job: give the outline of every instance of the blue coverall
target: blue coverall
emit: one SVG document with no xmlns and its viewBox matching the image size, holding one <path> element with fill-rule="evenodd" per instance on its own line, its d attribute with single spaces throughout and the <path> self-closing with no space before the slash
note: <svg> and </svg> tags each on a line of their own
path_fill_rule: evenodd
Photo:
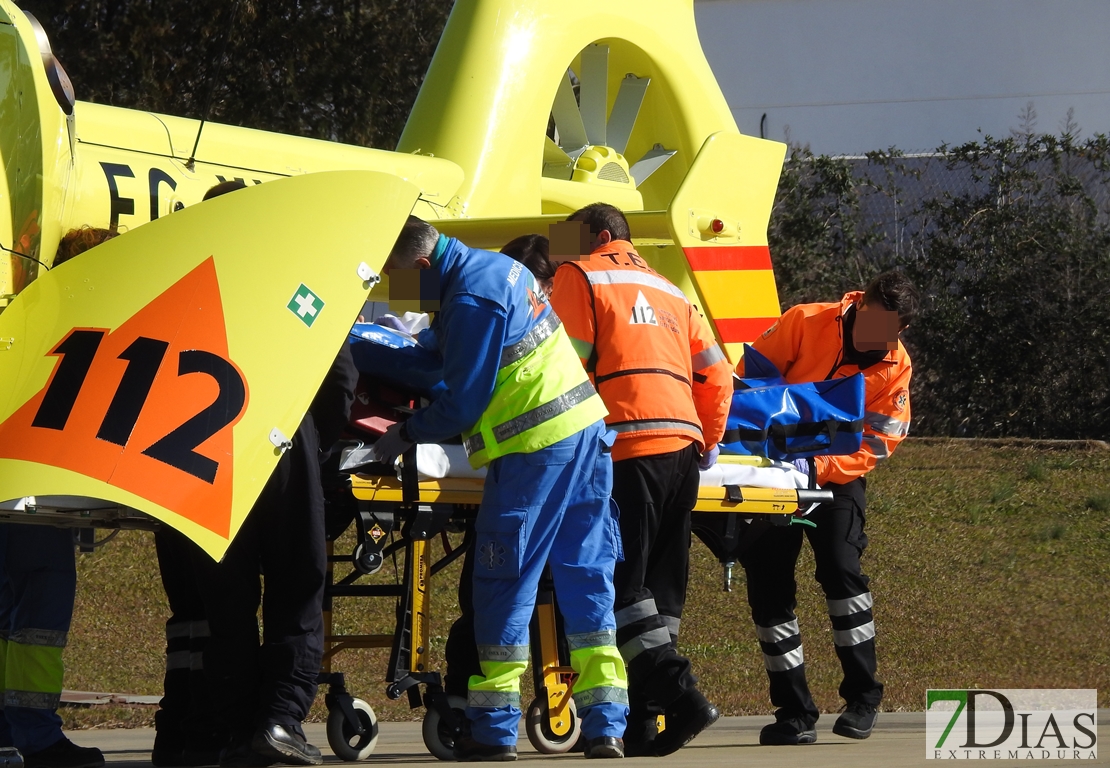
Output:
<svg viewBox="0 0 1110 768">
<path fill-rule="evenodd" d="M 620 554 L 619 528 L 611 504 L 612 465 L 601 421 L 538 452 L 502 455 L 489 464 L 482 504 L 477 518 L 474 581 L 475 637 L 482 660 L 516 663 L 515 678 L 522 673 L 527 663 L 529 624 L 543 567 L 550 564 L 573 658 L 575 649 L 615 644 L 613 568 Z M 503 349 L 522 340 L 533 327 L 550 316 L 550 306 L 530 303 L 527 289 L 535 279 L 507 256 L 469 248 L 456 240 L 442 237 L 431 266 L 440 273 L 440 312 L 432 326 L 443 358 L 446 393 L 407 421 L 408 436 L 420 443 L 440 442 L 461 433 L 479 421 L 493 394 Z M 475 741 L 491 745 L 516 745 L 520 695 L 487 697 L 474 689 L 477 677 L 472 679 L 467 714 Z M 626 692 L 622 700 L 592 700 L 589 692 L 574 695 L 585 738 L 623 737 L 628 709 Z"/>
<path fill-rule="evenodd" d="M 62 722 L 56 711 L 62 688 L 61 648 L 65 647 L 75 601 L 76 577 L 73 536 L 71 530 L 46 526 L 0 523 L 0 687 L 4 690 L 0 716 L 0 746 L 14 746 L 27 756 L 48 748 L 63 738 Z"/>
</svg>

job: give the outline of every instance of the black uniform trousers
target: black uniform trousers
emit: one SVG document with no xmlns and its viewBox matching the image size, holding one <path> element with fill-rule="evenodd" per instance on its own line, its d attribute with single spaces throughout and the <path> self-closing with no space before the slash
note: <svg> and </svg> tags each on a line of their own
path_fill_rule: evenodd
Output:
<svg viewBox="0 0 1110 768">
<path fill-rule="evenodd" d="M 202 595 L 193 564 L 198 557 L 205 557 L 196 544 L 174 529 L 164 526 L 155 533 L 155 544 L 161 578 L 171 613 L 166 623 L 166 670 L 164 680 L 164 693 L 155 720 L 159 743 L 169 748 L 219 748 L 226 739 L 226 731 L 213 715 L 212 705 L 203 665 L 203 656 L 209 633 Z"/>
<path fill-rule="evenodd" d="M 825 489 L 834 491 L 833 501 L 818 506 L 808 517 L 817 527 L 800 525 L 774 526 L 758 522 L 753 525 L 766 525 L 766 529 L 739 558 L 747 576 L 748 599 L 769 676 L 771 703 L 779 708 L 776 717 L 781 720 L 799 718 L 812 727 L 819 715 L 806 681 L 800 631 L 795 613 L 797 588 L 795 571 L 804 533 L 813 550 L 816 564 L 815 577 L 824 591 L 832 627 L 835 648 L 844 674 L 838 693 L 849 703 L 858 701 L 878 706 L 884 689 L 876 677 L 875 634 L 868 577 L 861 572 L 860 557 L 868 542 L 865 532 L 865 478 L 859 478 L 846 484 L 825 484 Z"/>
<path fill-rule="evenodd" d="M 451 625 L 445 647 L 446 673 L 444 679 L 444 692 L 450 696 L 458 696 L 466 701 L 469 693 L 469 678 L 473 675 L 482 675 L 475 637 L 474 626 L 473 586 L 474 560 L 473 541 L 463 556 L 463 562 L 458 590 L 459 618 Z"/>
<path fill-rule="evenodd" d="M 646 736 L 638 730 L 646 726 L 650 738 L 655 716 L 697 684 L 688 659 L 677 652 L 676 643 L 687 589 L 692 510 L 696 503 L 699 484 L 698 451 L 693 444 L 680 451 L 615 461 L 612 498 L 618 506 L 625 559 L 615 567 L 617 643 L 628 670 L 630 709 L 628 738 L 636 742 Z"/>
<path fill-rule="evenodd" d="M 204 665 L 217 717 L 229 727 L 233 744 L 260 727 L 275 723 L 298 731 L 315 697 L 323 652 L 323 596 L 326 567 L 326 546 L 320 446 L 333 446 L 347 422 L 358 374 L 345 341 L 317 395 L 261 493 L 221 562 L 215 563 L 204 554 L 197 559 L 197 572 L 211 634 L 204 655 Z M 260 603 L 264 633 L 260 646 L 257 615 Z"/>
<path fill-rule="evenodd" d="M 198 566 L 211 635 L 203 659 L 218 718 L 229 726 L 233 740 L 243 738 L 256 729 L 272 723 L 299 728 L 315 697 L 323 650 L 322 604 L 326 565 L 324 511 L 315 427 L 311 412 L 305 416 L 292 440 L 294 446 L 285 452 L 222 561 Z M 257 613 L 261 603 L 264 635 L 260 646 Z M 260 571 L 266 585 L 263 592 Z"/>
</svg>

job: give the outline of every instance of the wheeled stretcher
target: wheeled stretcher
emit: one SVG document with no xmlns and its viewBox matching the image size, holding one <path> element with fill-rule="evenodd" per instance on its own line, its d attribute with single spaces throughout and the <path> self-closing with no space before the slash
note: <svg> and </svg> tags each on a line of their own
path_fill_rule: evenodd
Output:
<svg viewBox="0 0 1110 768">
<path fill-rule="evenodd" d="M 424 705 L 423 737 L 428 750 L 439 759 L 452 760 L 453 743 L 464 721 L 466 701 L 444 694 L 440 673 L 429 668 L 429 610 L 434 576 L 463 554 L 473 540 L 472 524 L 482 497 L 483 479 L 450 477 L 419 481 L 414 468 L 398 477 L 350 474 L 349 487 L 358 507 L 354 515 L 358 542 L 350 556 L 340 557 L 329 551 L 329 562 L 350 561 L 352 571 L 336 582 L 329 576 L 325 608 L 325 669 L 321 679 L 342 681 L 342 675 L 331 671 L 334 659 L 341 650 L 391 647 L 386 692 L 392 699 L 407 695 L 412 708 Z M 571 695 L 573 676 L 565 649 L 561 650 L 556 607 L 549 578 L 541 581 L 532 628 L 532 658 L 536 697 L 526 709 L 526 734 L 539 752 L 553 754 L 569 751 L 577 741 L 580 728 Z M 694 527 L 726 565 L 742 536 L 743 519 L 757 517 L 767 524 L 789 524 L 797 510 L 831 499 L 831 491 L 730 485 L 702 485 L 695 511 L 701 523 Z M 392 634 L 345 636 L 334 633 L 330 613 L 334 597 L 391 596 L 398 600 L 397 623 Z M 374 749 L 378 728 L 371 709 L 356 699 L 353 714 L 329 701 L 329 743 L 338 756 L 350 760 L 365 759 Z M 393 585 L 356 584 L 362 576 L 376 573 L 387 559 L 403 553 L 402 578 Z M 727 457 L 724 462 L 742 462 L 750 467 L 770 463 L 754 457 Z M 464 531 L 463 543 L 451 549 L 446 537 L 446 531 Z M 442 558 L 433 556 L 433 540 L 439 536 L 444 542 Z M 407 456 L 410 468 L 414 466 L 414 449 Z"/>
</svg>

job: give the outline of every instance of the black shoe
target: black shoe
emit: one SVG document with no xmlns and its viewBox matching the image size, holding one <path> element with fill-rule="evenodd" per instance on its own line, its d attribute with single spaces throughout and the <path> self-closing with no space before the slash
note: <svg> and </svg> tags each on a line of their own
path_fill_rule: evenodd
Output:
<svg viewBox="0 0 1110 768">
<path fill-rule="evenodd" d="M 623 740 L 619 738 L 606 736 L 603 736 L 587 740 L 585 744 L 585 757 L 588 759 L 621 758 L 625 757 Z"/>
<path fill-rule="evenodd" d="M 815 743 L 817 739 L 815 727 L 798 718 L 778 719 L 761 730 L 759 742 L 762 745 L 790 745 Z"/>
<path fill-rule="evenodd" d="M 151 762 L 154 768 L 180 768 L 185 765 L 184 760 L 184 739 L 180 732 L 175 732 L 163 730 L 158 730 L 156 734 L 151 754 Z"/>
<path fill-rule="evenodd" d="M 630 716 L 627 725 L 623 740 L 624 744 L 624 753 L 626 757 L 639 757 L 656 756 L 654 741 L 658 734 L 658 725 L 657 716 Z"/>
<path fill-rule="evenodd" d="M 256 731 L 251 741 L 251 748 L 256 752 L 277 762 L 298 765 L 321 765 L 323 760 L 320 750 L 306 740 L 298 727 L 287 727 L 280 724 L 271 723 Z"/>
<path fill-rule="evenodd" d="M 861 701 L 848 703 L 846 710 L 837 719 L 832 729 L 835 734 L 849 738 L 862 740 L 869 737 L 877 720 L 877 711 L 876 707 Z"/>
<path fill-rule="evenodd" d="M 219 765 L 221 752 L 220 748 L 208 748 L 188 746 L 182 752 L 180 765 L 184 768 L 212 768 Z"/>
<path fill-rule="evenodd" d="M 63 736 L 60 740 L 43 750 L 23 756 L 25 768 L 100 768 L 105 765 L 103 754 L 99 749 L 79 747 Z"/>
<path fill-rule="evenodd" d="M 250 737 L 232 739 L 231 743 L 219 752 L 217 761 L 219 768 L 266 768 L 277 762 L 270 757 L 256 752 L 252 749 Z"/>
<path fill-rule="evenodd" d="M 455 760 L 464 762 L 487 761 L 515 761 L 517 757 L 517 751 L 515 745 L 489 745 L 476 741 L 470 734 L 464 734 L 456 739 L 453 754 Z"/>
<path fill-rule="evenodd" d="M 666 756 L 679 750 L 719 718 L 719 711 L 696 689 L 690 689 L 665 710 L 665 728 L 654 740 L 655 755 Z"/>
<path fill-rule="evenodd" d="M 21 753 L 13 746 L 0 746 L 0 768 L 24 768 L 23 758 Z"/>
</svg>

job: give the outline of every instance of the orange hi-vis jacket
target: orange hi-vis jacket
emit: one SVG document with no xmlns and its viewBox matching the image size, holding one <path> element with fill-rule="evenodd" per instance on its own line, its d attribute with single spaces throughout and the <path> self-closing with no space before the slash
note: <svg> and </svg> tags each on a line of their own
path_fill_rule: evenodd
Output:
<svg viewBox="0 0 1110 768">
<path fill-rule="evenodd" d="M 627 241 L 611 241 L 582 260 L 564 262 L 555 273 L 551 302 L 609 412 L 605 423 L 619 434 L 612 452 L 614 461 L 678 451 L 695 442 L 702 452 L 715 446 L 724 433 L 732 391 L 731 367 L 708 326 L 680 289 L 650 268 Z"/>
<path fill-rule="evenodd" d="M 819 456 L 815 457 L 817 481 L 822 484 L 829 482 L 842 484 L 864 475 L 892 453 L 908 432 L 911 418 L 909 388 L 912 370 L 910 358 L 901 342 L 879 361 L 865 368 L 844 361 L 843 318 L 853 304 L 862 301 L 863 291 L 848 292 L 839 303 L 820 303 L 799 305 L 791 308 L 751 345 L 776 365 L 788 383 L 802 383 L 850 376 L 862 370 L 865 378 L 865 412 L 863 442 L 859 451 L 848 456 Z M 736 373 L 744 376 L 744 364 L 742 359 Z"/>
</svg>

